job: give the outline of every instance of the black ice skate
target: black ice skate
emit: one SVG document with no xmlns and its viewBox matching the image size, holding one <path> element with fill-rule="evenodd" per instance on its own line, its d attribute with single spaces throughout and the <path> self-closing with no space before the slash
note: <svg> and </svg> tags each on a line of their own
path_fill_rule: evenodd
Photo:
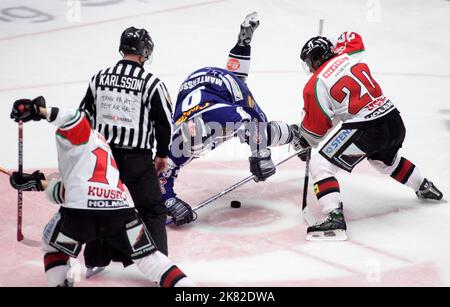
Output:
<svg viewBox="0 0 450 307">
<path fill-rule="evenodd" d="M 341 202 L 340 207 L 332 211 L 322 223 L 318 224 L 308 227 L 306 240 L 311 241 L 338 241 L 347 240 L 346 229 L 346 224 L 343 213 L 343 207 Z"/>
<path fill-rule="evenodd" d="M 429 181 L 425 178 L 422 183 L 419 189 L 416 193 L 417 197 L 421 199 L 426 199 L 441 200 L 443 196 L 443 193 L 437 189 L 431 181 Z"/>
<path fill-rule="evenodd" d="M 238 38 L 238 45 L 241 46 L 249 46 L 251 42 L 252 37 L 255 30 L 259 25 L 259 21 L 257 16 L 257 12 L 255 12 L 248 14 L 245 18 L 245 19 L 241 25 L 241 29 Z"/>
</svg>

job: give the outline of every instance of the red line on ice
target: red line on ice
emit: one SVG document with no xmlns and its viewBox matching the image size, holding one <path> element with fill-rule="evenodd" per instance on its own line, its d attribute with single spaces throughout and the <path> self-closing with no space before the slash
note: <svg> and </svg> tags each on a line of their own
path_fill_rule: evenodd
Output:
<svg viewBox="0 0 450 307">
<path fill-rule="evenodd" d="M 131 15 L 112 18 L 104 20 L 91 22 L 53 29 L 42 31 L 17 35 L 1 38 L 0 37 L 0 41 L 14 40 L 15 39 L 32 36 L 51 33 L 80 28 L 88 27 L 94 25 L 109 23 L 127 19 L 140 17 L 145 16 L 154 15 L 181 10 L 209 5 L 229 1 L 227 0 L 214 0 L 212 1 L 204 2 L 192 4 L 176 7 L 163 9 L 155 11 Z"/>
</svg>

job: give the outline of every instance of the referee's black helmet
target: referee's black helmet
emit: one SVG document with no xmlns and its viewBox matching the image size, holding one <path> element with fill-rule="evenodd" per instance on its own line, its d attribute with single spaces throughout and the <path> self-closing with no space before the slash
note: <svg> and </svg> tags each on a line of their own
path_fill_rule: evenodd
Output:
<svg viewBox="0 0 450 307">
<path fill-rule="evenodd" d="M 153 51 L 154 45 L 152 40 L 147 30 L 133 27 L 129 27 L 123 31 L 120 41 L 119 51 L 125 54 L 129 53 L 138 55 L 143 56 L 147 60 L 150 56 Z"/>
</svg>

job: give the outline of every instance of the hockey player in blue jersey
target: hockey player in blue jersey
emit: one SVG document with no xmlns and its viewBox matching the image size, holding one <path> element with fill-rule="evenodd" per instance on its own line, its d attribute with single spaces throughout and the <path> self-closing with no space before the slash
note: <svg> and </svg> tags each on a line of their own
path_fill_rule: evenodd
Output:
<svg viewBox="0 0 450 307">
<path fill-rule="evenodd" d="M 245 83 L 249 70 L 251 49 L 250 44 L 254 31 L 259 25 L 256 12 L 247 15 L 241 27 L 237 43 L 230 52 L 226 69 L 211 67 L 202 68 L 190 74 L 180 87 L 173 118 L 175 126 L 169 157 L 169 170 L 160 175 L 160 180 L 163 198 L 174 223 L 179 226 L 193 221 L 196 217 L 189 204 L 178 198 L 174 190 L 174 183 L 181 168 L 197 158 L 216 148 L 231 138 L 236 137 L 250 146 L 251 154 L 249 159 L 250 169 L 257 181 L 264 181 L 275 173 L 275 167 L 271 157 L 271 150 L 267 147 L 288 144 L 292 138 L 292 134 L 288 125 L 281 122 L 269 122 L 266 116 L 256 102 L 250 90 Z"/>
</svg>

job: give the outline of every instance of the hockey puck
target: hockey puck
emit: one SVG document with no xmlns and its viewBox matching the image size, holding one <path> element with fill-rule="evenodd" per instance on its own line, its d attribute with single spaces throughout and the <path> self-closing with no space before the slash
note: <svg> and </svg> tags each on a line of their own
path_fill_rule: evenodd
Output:
<svg viewBox="0 0 450 307">
<path fill-rule="evenodd" d="M 233 208 L 240 208 L 241 206 L 241 202 L 236 200 L 232 200 L 234 201 L 231 201 L 230 206 Z"/>
</svg>

